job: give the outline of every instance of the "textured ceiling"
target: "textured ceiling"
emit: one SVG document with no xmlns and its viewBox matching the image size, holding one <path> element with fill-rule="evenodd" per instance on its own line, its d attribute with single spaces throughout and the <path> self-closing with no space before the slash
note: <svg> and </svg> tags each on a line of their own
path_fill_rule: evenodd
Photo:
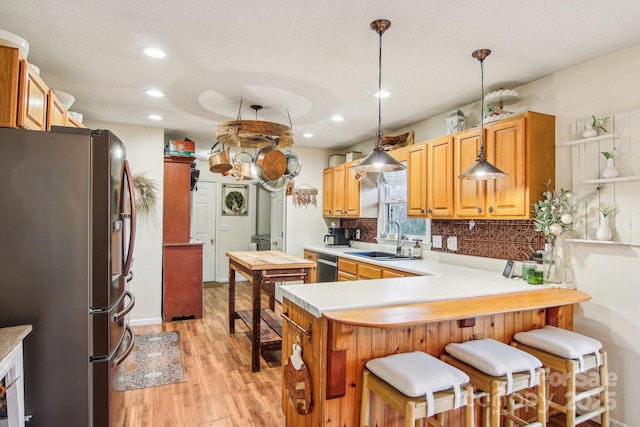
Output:
<svg viewBox="0 0 640 427">
<path fill-rule="evenodd" d="M 485 87 L 487 92 L 501 87 L 512 88 L 569 67 L 640 43 L 640 3 L 636 0 L 597 1 L 593 0 L 461 0 L 451 1 L 313 0 L 191 0 L 81 1 L 59 0 L 2 0 L 0 28 L 24 37 L 31 45 L 29 61 L 40 67 L 42 76 L 51 87 L 73 94 L 77 99 L 71 109 L 83 113 L 86 119 L 163 127 L 169 136 L 213 144 L 218 123 L 237 118 L 240 97 L 244 97 L 242 118 L 255 119 L 251 104 L 264 105 L 257 119 L 289 124 L 288 109 L 296 135 L 296 144 L 330 148 L 345 147 L 374 137 L 377 126 L 377 99 L 371 95 L 378 89 L 378 35 L 368 27 L 371 21 L 381 18 L 389 19 L 393 24 L 383 37 L 383 87 L 393 94 L 382 102 L 383 130 L 393 130 L 479 99 L 479 65 L 470 52 L 483 47 L 494 51 L 485 63 Z M 141 55 L 140 47 L 157 46 L 167 51 L 166 59 L 154 60 Z M 168 95 L 161 99 L 149 98 L 143 91 L 149 88 L 160 88 Z M 331 114 L 344 114 L 348 119 L 338 124 L 329 120 Z M 152 113 L 163 115 L 163 122 L 151 122 L 146 116 Z M 308 131 L 316 136 L 309 140 L 298 136 Z"/>
</svg>

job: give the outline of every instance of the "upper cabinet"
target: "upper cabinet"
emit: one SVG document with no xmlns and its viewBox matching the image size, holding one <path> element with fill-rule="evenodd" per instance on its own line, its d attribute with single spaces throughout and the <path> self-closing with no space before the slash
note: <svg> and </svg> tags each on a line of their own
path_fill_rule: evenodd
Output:
<svg viewBox="0 0 640 427">
<path fill-rule="evenodd" d="M 408 216 L 439 218 L 453 217 L 454 213 L 453 196 L 453 137 L 450 135 L 411 146 L 408 150 L 407 193 L 407 210 Z"/>
<path fill-rule="evenodd" d="M 555 178 L 555 117 L 544 114 L 529 112 L 524 114 L 491 123 L 485 125 L 485 143 L 487 160 L 508 175 L 504 178 L 484 181 L 460 180 L 456 178 L 454 195 L 456 216 L 463 218 L 485 218 L 518 219 L 532 218 L 531 205 L 541 197 L 546 188 L 545 184 L 550 181 L 553 187 Z M 480 146 L 479 129 L 475 128 L 455 135 L 454 144 L 455 148 L 454 173 L 456 177 L 472 165 L 476 158 Z"/>
<path fill-rule="evenodd" d="M 44 81 L 29 62 L 20 58 L 18 49 L 0 46 L 0 127 L 18 127 L 33 130 L 49 130 L 52 125 L 83 127 L 81 123 L 72 121 L 68 119 L 64 108 Z"/>
<path fill-rule="evenodd" d="M 374 185 L 368 185 L 368 181 L 364 182 L 359 181 L 356 177 L 352 167 L 361 160 L 358 160 L 338 165 L 334 167 L 325 169 L 323 173 L 323 216 L 328 217 L 365 217 L 372 218 L 377 217 L 378 207 L 378 203 L 377 190 Z"/>
</svg>

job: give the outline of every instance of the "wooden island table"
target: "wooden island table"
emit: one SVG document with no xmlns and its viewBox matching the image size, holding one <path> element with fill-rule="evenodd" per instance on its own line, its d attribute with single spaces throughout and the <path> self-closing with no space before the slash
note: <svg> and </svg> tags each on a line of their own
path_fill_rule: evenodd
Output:
<svg viewBox="0 0 640 427">
<path fill-rule="evenodd" d="M 252 372 L 260 371 L 260 356 L 263 351 L 280 349 L 282 344 L 282 328 L 281 319 L 274 313 L 275 305 L 275 282 L 298 281 L 309 283 L 312 274 L 316 268 L 316 262 L 279 251 L 241 251 L 225 253 L 229 260 L 229 333 L 235 333 L 235 320 L 240 319 L 247 325 L 251 332 L 252 346 Z M 236 310 L 235 303 L 235 275 L 236 271 L 252 282 L 252 306 L 250 310 Z M 261 309 L 261 292 L 263 284 L 268 286 L 269 302 L 269 308 Z"/>
<path fill-rule="evenodd" d="M 589 295 L 576 290 L 528 285 L 522 280 L 506 279 L 496 275 L 479 274 L 475 276 L 428 276 L 319 284 L 283 286 L 283 309 L 288 321 L 309 329 L 307 337 L 295 328 L 286 328 L 283 335 L 283 360 L 288 356 L 284 351 L 299 341 L 302 346 L 302 358 L 310 373 L 313 406 L 308 414 L 299 414 L 288 401 L 284 383 L 282 408 L 288 427 L 359 426 L 362 370 L 368 360 L 396 353 L 422 351 L 439 358 L 449 342 L 462 342 L 473 339 L 492 338 L 508 344 L 516 332 L 529 330 L 549 324 L 567 329 L 573 328 L 573 305 L 590 299 Z M 370 424 L 388 427 L 404 426 L 403 418 L 373 394 L 371 402 Z M 447 427 L 463 426 L 463 410 L 457 410 L 447 416 Z"/>
</svg>

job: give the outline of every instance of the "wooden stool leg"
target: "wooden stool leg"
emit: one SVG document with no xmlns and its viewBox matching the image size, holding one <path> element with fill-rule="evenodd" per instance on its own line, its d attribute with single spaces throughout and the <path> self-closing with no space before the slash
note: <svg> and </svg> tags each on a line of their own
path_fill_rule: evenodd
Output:
<svg viewBox="0 0 640 427">
<path fill-rule="evenodd" d="M 507 413 L 511 414 L 515 414 L 515 409 L 514 411 L 515 403 L 515 399 L 511 396 L 510 395 L 507 399 Z M 513 427 L 514 423 L 511 419 L 506 417 L 504 421 L 504 426 L 507 427 Z"/>
<path fill-rule="evenodd" d="M 565 405 L 566 411 L 566 426 L 575 427 L 576 407 L 575 394 L 576 396 L 576 372 L 575 365 L 572 361 L 568 361 L 567 365 L 567 383 L 565 397 L 566 395 L 566 401 Z"/>
<path fill-rule="evenodd" d="M 414 427 L 416 426 L 415 413 L 415 408 L 412 404 L 408 403 L 405 407 L 405 427 Z"/>
<path fill-rule="evenodd" d="M 491 381 L 490 402 L 490 427 L 500 427 L 500 415 L 501 411 L 500 398 L 500 387 L 498 381 L 493 380 Z"/>
<path fill-rule="evenodd" d="M 546 379 L 545 372 L 543 368 L 539 368 L 536 373 L 538 382 L 538 384 L 535 389 L 536 393 L 537 420 L 545 427 L 547 423 L 547 403 L 546 399 L 547 395 L 546 388 Z"/>
<path fill-rule="evenodd" d="M 473 388 L 470 386 L 465 387 L 467 395 L 465 411 L 465 427 L 475 427 L 474 416 L 475 411 L 473 395 Z"/>
<path fill-rule="evenodd" d="M 362 390 L 361 408 L 360 421 L 360 426 L 365 427 L 369 425 L 370 402 L 371 397 L 368 383 L 370 373 L 366 369 L 363 373 Z"/>
<path fill-rule="evenodd" d="M 606 409 L 601 415 L 600 423 L 601 427 L 609 427 L 610 420 L 609 419 L 609 402 L 608 379 L 608 372 L 607 353 L 603 351 L 601 353 L 601 365 L 599 369 L 600 377 L 600 383 L 604 388 L 603 392 L 600 394 L 601 400 L 601 405 Z"/>
</svg>

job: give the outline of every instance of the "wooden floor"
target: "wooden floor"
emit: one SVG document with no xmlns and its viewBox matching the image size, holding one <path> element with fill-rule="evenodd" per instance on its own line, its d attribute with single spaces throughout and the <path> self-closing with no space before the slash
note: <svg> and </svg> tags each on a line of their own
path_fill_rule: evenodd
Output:
<svg viewBox="0 0 640 427">
<path fill-rule="evenodd" d="M 133 327 L 136 334 L 143 334 L 179 330 L 188 382 L 126 391 L 125 395 L 125 427 L 175 427 L 284 426 L 285 422 L 281 409 L 281 351 L 269 352 L 269 361 L 261 359 L 261 372 L 251 372 L 251 344 L 246 326 L 236 319 L 236 334 L 230 335 L 228 331 L 228 286 L 204 288 L 204 306 L 203 319 L 168 322 L 158 325 Z M 251 288 L 249 282 L 237 282 L 236 307 L 250 309 Z M 263 296 L 263 307 L 268 306 L 268 300 Z M 281 313 L 280 306 L 276 302 L 276 314 Z"/>
<path fill-rule="evenodd" d="M 204 310 L 203 319 L 170 322 L 156 325 L 134 327 L 135 334 L 142 334 L 176 330 L 180 332 L 184 361 L 186 366 L 187 382 L 128 391 L 125 392 L 125 427 L 225 427 L 234 426 L 253 427 L 285 426 L 285 420 L 281 410 L 281 351 L 268 353 L 269 361 L 261 359 L 261 372 L 251 373 L 250 344 L 247 327 L 240 321 L 236 319 L 236 334 L 230 335 L 228 331 L 228 286 L 204 288 Z M 249 282 L 237 282 L 236 307 L 241 309 L 250 308 L 251 288 Z M 564 415 L 551 417 L 549 426 L 564 426 Z M 581 426 L 600 426 L 592 422 L 584 422 Z M 263 307 L 268 306 L 268 300 L 263 292 Z M 276 313 L 281 314 L 281 306 L 276 302 Z"/>
</svg>

